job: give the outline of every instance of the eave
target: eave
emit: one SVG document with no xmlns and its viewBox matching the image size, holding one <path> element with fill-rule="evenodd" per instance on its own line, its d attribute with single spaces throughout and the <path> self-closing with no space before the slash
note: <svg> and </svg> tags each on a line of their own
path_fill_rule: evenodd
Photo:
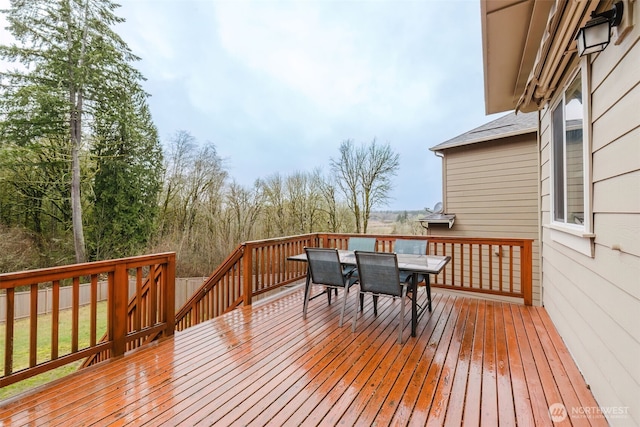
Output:
<svg viewBox="0 0 640 427">
<path fill-rule="evenodd" d="M 521 95 L 524 91 L 531 71 L 536 61 L 536 57 L 547 23 L 550 11 L 555 2 L 549 1 L 519 0 L 507 0 L 501 1 L 481 0 L 481 20 L 483 40 L 483 64 L 485 80 L 485 107 L 487 115 L 515 109 Z"/>
<path fill-rule="evenodd" d="M 610 6 L 609 2 L 590 2 L 561 0 L 549 1 L 519 0 L 481 0 L 481 13 L 485 94 L 485 107 L 488 114 L 512 110 L 523 112 L 531 112 L 543 108 L 553 97 L 566 75 L 566 71 L 575 68 L 578 60 L 575 38 L 578 31 L 590 18 L 590 11 L 603 10 Z"/>
</svg>

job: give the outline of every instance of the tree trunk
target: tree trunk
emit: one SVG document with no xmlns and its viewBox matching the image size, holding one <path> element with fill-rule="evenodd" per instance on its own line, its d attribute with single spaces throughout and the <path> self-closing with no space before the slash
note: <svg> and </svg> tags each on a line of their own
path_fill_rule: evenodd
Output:
<svg viewBox="0 0 640 427">
<path fill-rule="evenodd" d="M 71 189 L 72 223 L 76 261 L 78 263 L 86 262 L 85 242 L 84 237 L 80 185 L 81 177 L 79 155 L 81 140 L 81 126 L 82 94 L 72 91 L 71 98 L 77 98 L 77 103 L 71 103 L 74 107 L 71 113 L 70 119 L 72 168 Z"/>
</svg>

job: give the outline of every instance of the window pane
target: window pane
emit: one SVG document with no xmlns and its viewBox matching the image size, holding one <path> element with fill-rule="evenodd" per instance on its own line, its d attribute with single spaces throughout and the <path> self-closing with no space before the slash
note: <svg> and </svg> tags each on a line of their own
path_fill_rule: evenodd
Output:
<svg viewBox="0 0 640 427">
<path fill-rule="evenodd" d="M 563 112 L 563 105 L 561 102 L 552 113 L 552 119 L 553 173 L 553 217 L 555 221 L 560 221 L 564 222 L 564 151 L 563 147 L 564 143 Z"/>
<path fill-rule="evenodd" d="M 581 80 L 579 76 L 567 90 L 565 97 L 566 107 L 565 105 L 566 152 L 566 186 L 567 208 L 566 222 L 571 223 L 582 224 L 584 220 L 584 180 L 583 157 L 583 111 L 581 88 Z"/>
</svg>

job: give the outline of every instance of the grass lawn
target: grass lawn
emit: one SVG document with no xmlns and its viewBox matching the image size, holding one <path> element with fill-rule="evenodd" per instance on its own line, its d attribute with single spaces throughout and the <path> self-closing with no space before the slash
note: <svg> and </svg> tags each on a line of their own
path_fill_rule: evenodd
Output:
<svg viewBox="0 0 640 427">
<path fill-rule="evenodd" d="M 0 399 L 4 399 L 66 375 L 76 370 L 83 361 L 78 361 L 0 389 Z M 13 371 L 16 372 L 29 366 L 29 318 L 17 320 L 14 324 L 14 344 Z M 37 352 L 37 362 L 41 363 L 50 360 L 51 352 L 51 314 L 38 315 Z M 60 311 L 59 318 L 59 327 L 58 352 L 59 356 L 71 353 L 72 309 Z M 80 307 L 79 314 L 79 336 L 78 349 L 89 347 L 90 333 L 90 305 Z M 106 331 L 107 321 L 107 307 L 106 302 L 98 302 L 97 307 L 97 316 L 96 323 L 97 327 L 96 340 L 100 339 Z M 5 340 L 5 325 L 3 321 L 0 325 L 0 363 L 4 362 Z"/>
</svg>

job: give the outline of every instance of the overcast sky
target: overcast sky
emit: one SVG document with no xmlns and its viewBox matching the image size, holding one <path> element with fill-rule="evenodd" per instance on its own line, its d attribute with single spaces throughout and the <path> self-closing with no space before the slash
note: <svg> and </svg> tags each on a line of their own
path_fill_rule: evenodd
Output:
<svg viewBox="0 0 640 427">
<path fill-rule="evenodd" d="M 400 169 L 394 180 L 391 203 L 384 209 L 409 210 L 429 208 L 442 199 L 441 162 L 428 148 L 496 118 L 485 116 L 484 109 L 480 19 L 480 0 L 404 1 L 368 1 L 120 0 L 122 7 L 115 12 L 127 21 L 116 29 L 136 55 L 142 58 L 135 66 L 146 76 L 145 90 L 151 94 L 149 104 L 163 144 L 178 130 L 189 131 L 199 142 L 212 142 L 225 160 L 231 177 L 245 186 L 278 172 L 285 176 L 296 171 L 311 171 L 318 166 L 328 173 L 330 159 L 338 156 L 340 142 L 350 138 L 358 144 L 373 141 L 388 143 L 400 156 Z M 0 0 L 0 6 L 6 6 L 8 0 Z"/>
</svg>

